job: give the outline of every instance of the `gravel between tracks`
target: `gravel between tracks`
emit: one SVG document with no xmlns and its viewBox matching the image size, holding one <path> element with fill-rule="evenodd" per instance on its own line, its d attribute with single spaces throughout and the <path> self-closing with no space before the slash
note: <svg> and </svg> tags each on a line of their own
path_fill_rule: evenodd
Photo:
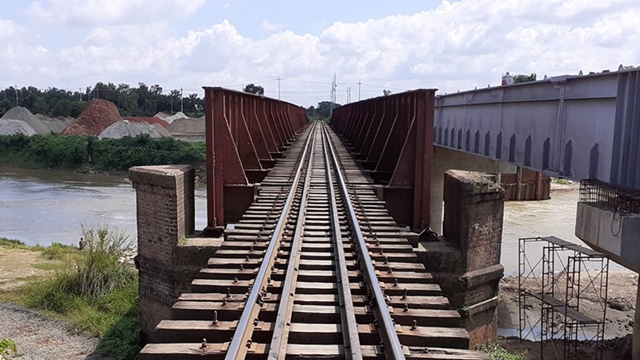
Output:
<svg viewBox="0 0 640 360">
<path fill-rule="evenodd" d="M 76 359 L 107 360 L 111 359 L 94 353 L 99 340 L 82 334 L 75 334 L 69 331 L 67 325 L 62 322 L 52 319 L 25 308 L 10 304 L 0 304 L 0 338 L 9 338 L 15 341 L 20 355 L 13 358 L 22 360 L 31 359 Z"/>
</svg>

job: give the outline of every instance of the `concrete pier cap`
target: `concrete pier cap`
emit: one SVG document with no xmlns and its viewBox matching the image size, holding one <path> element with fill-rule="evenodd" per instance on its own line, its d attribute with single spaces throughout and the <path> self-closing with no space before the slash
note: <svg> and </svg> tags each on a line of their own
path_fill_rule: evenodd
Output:
<svg viewBox="0 0 640 360">
<path fill-rule="evenodd" d="M 457 170 L 449 170 L 444 175 L 444 214 L 443 235 L 434 241 L 420 243 L 418 254 L 428 271 L 432 273 L 453 307 L 457 309 L 461 315 L 465 327 L 469 333 L 471 348 L 497 338 L 497 316 L 499 281 L 503 276 L 504 268 L 500 263 L 505 191 L 496 183 L 497 175 Z"/>
</svg>

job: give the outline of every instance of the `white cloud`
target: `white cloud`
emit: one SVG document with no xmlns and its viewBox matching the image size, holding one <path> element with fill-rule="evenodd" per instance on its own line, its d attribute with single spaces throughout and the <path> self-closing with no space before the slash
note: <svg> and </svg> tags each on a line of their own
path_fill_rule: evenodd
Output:
<svg viewBox="0 0 640 360">
<path fill-rule="evenodd" d="M 24 31 L 24 27 L 15 23 L 14 21 L 10 20 L 0 19 L 0 41 L 14 39 L 20 35 Z"/>
<path fill-rule="evenodd" d="M 181 19 L 192 14 L 204 4 L 206 0 L 75 0 L 48 0 L 44 1 L 34 1 L 25 11 L 34 19 L 51 23 L 66 25 L 95 26 L 150 23 Z"/>
<path fill-rule="evenodd" d="M 338 74 L 339 101 L 344 101 L 346 83 L 362 82 L 397 89 L 436 87 L 445 93 L 498 83 L 502 73 L 536 73 L 540 76 L 617 69 L 619 64 L 640 65 L 640 27 L 636 26 L 640 15 L 640 3 L 633 0 L 571 0 L 572 7 L 564 8 L 562 0 L 535 0 L 507 1 L 483 0 L 443 1 L 437 9 L 410 15 L 397 15 L 355 23 L 335 22 L 316 35 L 279 31 L 264 39 L 256 40 L 244 36 L 227 20 L 209 27 L 173 36 L 167 24 L 128 24 L 132 7 L 138 9 L 150 0 L 132 0 L 130 6 L 115 0 L 125 12 L 91 20 L 97 24 L 83 42 L 62 50 L 50 50 L 25 41 L 12 41 L 0 55 L 5 71 L 0 73 L 0 83 L 16 80 L 44 87 L 51 86 L 75 88 L 80 84 L 88 85 L 97 81 L 161 83 L 166 89 L 178 87 L 197 89 L 204 85 L 229 85 L 278 78 L 330 82 L 334 72 Z M 327 99 L 330 85 L 282 82 L 283 98 L 306 105 Z M 0 19 L 0 42 L 10 34 L 19 34 L 23 27 Z M 363 97 L 382 94 L 381 89 L 363 86 Z M 277 86 L 273 82 L 264 84 L 268 95 L 277 97 Z M 50 8 L 63 0 L 49 0 L 46 5 Z M 73 23 L 76 15 L 70 15 L 63 21 Z M 165 0 L 158 6 L 169 6 Z M 288 91 L 307 91 L 295 94 Z M 186 10 L 174 16 L 187 14 Z"/>
<path fill-rule="evenodd" d="M 263 20 L 260 26 L 263 30 L 272 31 L 280 30 L 283 26 L 282 24 L 278 23 L 273 23 L 268 20 Z"/>
</svg>

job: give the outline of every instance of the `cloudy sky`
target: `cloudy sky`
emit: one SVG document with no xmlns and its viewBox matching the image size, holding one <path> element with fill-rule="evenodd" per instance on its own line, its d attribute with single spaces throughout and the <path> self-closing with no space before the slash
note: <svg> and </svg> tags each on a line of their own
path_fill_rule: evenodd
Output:
<svg viewBox="0 0 640 360">
<path fill-rule="evenodd" d="M 30 1 L 0 0 L 3 10 L 0 17 L 0 87 L 33 85 L 46 88 L 52 86 L 75 91 L 98 82 L 161 84 L 166 91 L 182 87 L 186 93 L 199 92 L 203 84 L 238 88 L 249 81 L 265 86 L 268 96 L 277 97 L 280 76 L 282 98 L 304 106 L 329 99 L 333 73 L 338 76 L 338 102 L 346 103 L 347 87 L 352 87 L 352 100 L 357 100 L 360 81 L 362 98 L 382 95 L 384 87 L 395 92 L 413 88 L 435 88 L 448 92 L 499 84 L 503 72 L 555 75 L 615 69 L 620 65 L 640 65 L 640 0 L 417 0 L 397 1 L 379 0 L 323 1 L 289 0 L 49 0 Z"/>
</svg>

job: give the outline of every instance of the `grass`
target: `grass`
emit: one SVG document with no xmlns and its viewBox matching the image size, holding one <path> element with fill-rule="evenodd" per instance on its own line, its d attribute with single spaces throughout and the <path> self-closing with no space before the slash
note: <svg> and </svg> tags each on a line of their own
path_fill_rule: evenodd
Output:
<svg viewBox="0 0 640 360">
<path fill-rule="evenodd" d="M 33 248 L 26 245 L 22 242 L 18 240 L 9 239 L 5 238 L 0 238 L 0 246 L 11 249 L 33 250 Z"/>
<path fill-rule="evenodd" d="M 509 353 L 506 349 L 501 346 L 499 342 L 490 342 L 488 343 L 477 347 L 477 351 L 478 350 L 485 352 L 488 356 L 490 360 L 526 360 L 527 351 L 525 350 L 519 353 Z"/>
<path fill-rule="evenodd" d="M 51 271 L 60 269 L 64 266 L 63 265 L 56 263 L 36 263 L 31 266 L 35 269 L 47 271 Z"/>
<path fill-rule="evenodd" d="M 82 225 L 82 232 L 87 245 L 81 251 L 73 247 L 57 244 L 41 249 L 42 257 L 53 262 L 33 264 L 34 267 L 45 270 L 54 270 L 53 276 L 32 278 L 24 285 L 2 296 L 2 300 L 9 300 L 34 309 L 69 323 L 74 330 L 101 338 L 98 348 L 99 352 L 117 359 L 135 359 L 142 345 L 138 320 L 138 285 L 137 272 L 123 260 L 126 253 L 131 250 L 131 243 L 125 233 L 109 227 L 90 227 Z M 23 249 L 25 245 L 14 241 L 4 240 L 0 245 Z"/>
<path fill-rule="evenodd" d="M 16 355 L 18 352 L 16 345 L 14 341 L 8 338 L 2 338 L 0 341 L 0 360 L 10 359 L 9 358 L 9 356 L 14 355 Z"/>
</svg>

